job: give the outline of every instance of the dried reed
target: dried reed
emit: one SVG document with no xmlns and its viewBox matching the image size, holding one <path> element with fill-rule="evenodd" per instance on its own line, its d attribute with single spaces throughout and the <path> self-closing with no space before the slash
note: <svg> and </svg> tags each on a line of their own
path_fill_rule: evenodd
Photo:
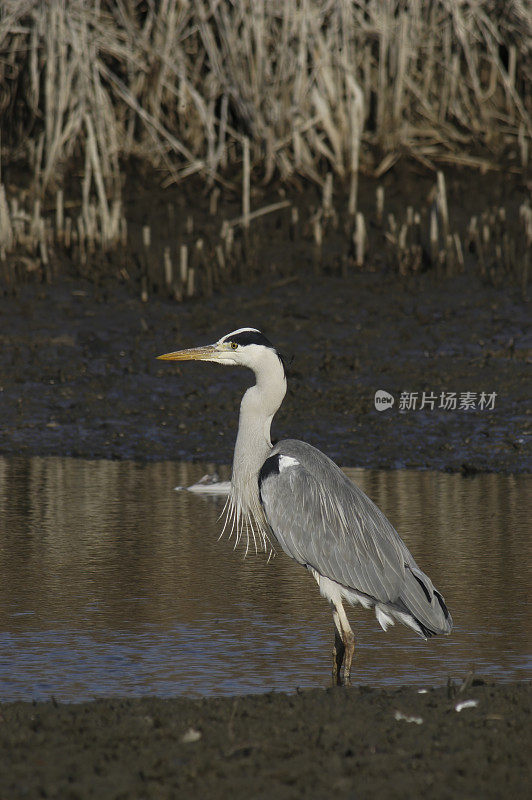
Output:
<svg viewBox="0 0 532 800">
<path fill-rule="evenodd" d="M 125 245 L 128 234 L 121 203 L 122 161 L 135 155 L 164 171 L 166 184 L 200 173 L 211 188 L 211 214 L 218 213 L 218 187 L 242 188 L 242 217 L 227 223 L 215 251 L 220 274 L 230 275 L 238 242 L 232 229 L 283 206 L 282 202 L 251 211 L 254 181 L 311 179 L 322 187 L 322 208 L 312 221 L 316 269 L 322 269 L 322 240 L 336 224 L 332 187 L 347 186 L 347 228 L 356 238 L 356 263 L 366 262 L 371 244 L 369 230 L 357 206 L 359 163 L 371 148 L 381 153 L 381 162 L 370 167 L 378 178 L 405 152 L 427 165 L 451 163 L 485 167 L 512 149 L 516 171 L 527 166 L 531 132 L 532 23 L 528 0 L 509 0 L 496 18 L 491 0 L 436 0 L 429 4 L 418 0 L 231 0 L 164 0 L 142 4 L 101 0 L 4 0 L 0 5 L 0 108 L 3 158 L 25 159 L 32 175 L 33 213 L 10 205 L 13 199 L 0 191 L 0 258 L 19 244 L 49 263 L 51 245 L 61 243 L 75 250 L 80 264 L 89 264 L 95 250 Z M 430 259 L 461 270 L 464 260 L 460 242 L 450 227 L 442 172 L 430 221 Z M 388 244 L 398 248 L 402 272 L 418 267 L 421 257 L 412 216 L 386 231 Z M 470 234 L 483 274 L 489 275 L 488 255 L 496 240 L 504 264 L 513 256 L 503 235 L 484 236 L 495 227 L 482 219 Z M 178 258 L 180 279 L 168 278 L 176 294 L 192 295 L 204 279 L 202 249 L 187 263 L 185 243 Z M 65 181 L 74 159 L 81 165 L 81 209 L 75 218 L 70 215 Z M 55 232 L 43 222 L 42 209 L 46 194 L 56 198 Z M 384 193 L 377 194 L 377 223 L 384 228 Z M 290 226 L 292 238 L 298 233 L 298 211 L 293 208 Z M 170 275 L 170 255 L 162 268 Z M 193 217 L 185 232 L 192 237 Z M 215 279 L 207 270 L 206 287 Z"/>
<path fill-rule="evenodd" d="M 496 154 L 511 141 L 521 161 L 527 160 L 530 134 L 531 20 L 526 0 L 510 0 L 497 20 L 490 1 L 440 0 L 430 4 L 417 0 L 301 0 L 292 4 L 281 0 L 197 0 L 193 4 L 172 0 L 146 4 L 112 3 L 100 0 L 50 0 L 4 0 L 0 10 L 0 83 L 5 149 L 21 150 L 21 132 L 31 139 L 30 154 L 36 187 L 42 190 L 60 181 L 72 156 L 86 151 L 87 192 L 96 196 L 104 246 L 120 234 L 108 208 L 120 193 L 120 159 L 137 154 L 164 168 L 174 182 L 200 171 L 208 180 L 226 181 L 244 138 L 249 138 L 252 164 L 262 167 L 266 181 L 276 174 L 284 180 L 296 174 L 321 182 L 330 171 L 349 181 L 349 212 L 354 218 L 362 137 L 379 146 L 391 163 L 400 148 L 423 160 L 474 160 L 473 149 L 483 142 Z"/>
</svg>

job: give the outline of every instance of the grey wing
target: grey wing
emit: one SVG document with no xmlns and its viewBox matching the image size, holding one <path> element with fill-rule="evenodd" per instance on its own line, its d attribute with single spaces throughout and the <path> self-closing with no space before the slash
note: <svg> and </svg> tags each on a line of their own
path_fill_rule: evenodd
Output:
<svg viewBox="0 0 532 800">
<path fill-rule="evenodd" d="M 442 597 L 434 588 L 430 580 L 417 566 L 411 554 L 389 521 L 373 502 L 325 455 L 308 444 L 295 440 L 284 440 L 274 447 L 259 476 L 260 496 L 266 518 L 280 546 L 292 558 L 346 588 L 354 591 L 382 609 L 386 609 L 405 622 L 401 615 L 411 615 L 424 635 L 451 631 L 452 621 Z"/>
</svg>

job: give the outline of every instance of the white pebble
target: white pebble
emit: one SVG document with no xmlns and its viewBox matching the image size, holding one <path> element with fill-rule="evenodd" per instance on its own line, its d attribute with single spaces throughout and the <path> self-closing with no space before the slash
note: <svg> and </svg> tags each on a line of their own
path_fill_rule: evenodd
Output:
<svg viewBox="0 0 532 800">
<path fill-rule="evenodd" d="M 399 721 L 401 720 L 405 721 L 409 723 L 414 723 L 419 725 L 423 723 L 423 719 L 420 717 L 412 716 L 408 716 L 399 711 L 395 711 L 394 716 L 395 720 Z"/>
<path fill-rule="evenodd" d="M 455 706 L 455 711 L 460 712 L 464 709 L 471 708 L 478 706 L 478 700 L 468 700 L 457 703 Z"/>
<path fill-rule="evenodd" d="M 200 731 L 191 727 L 182 735 L 180 741 L 186 744 L 193 743 L 198 741 L 203 737 Z"/>
</svg>

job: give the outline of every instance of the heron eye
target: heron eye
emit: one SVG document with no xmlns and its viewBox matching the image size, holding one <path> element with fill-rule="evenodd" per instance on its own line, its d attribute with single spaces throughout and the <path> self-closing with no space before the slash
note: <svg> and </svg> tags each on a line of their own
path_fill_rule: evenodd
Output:
<svg viewBox="0 0 532 800">
<path fill-rule="evenodd" d="M 233 350 L 236 350 L 238 348 L 238 344 L 235 342 L 231 342 L 231 345 L 230 345 Z"/>
</svg>

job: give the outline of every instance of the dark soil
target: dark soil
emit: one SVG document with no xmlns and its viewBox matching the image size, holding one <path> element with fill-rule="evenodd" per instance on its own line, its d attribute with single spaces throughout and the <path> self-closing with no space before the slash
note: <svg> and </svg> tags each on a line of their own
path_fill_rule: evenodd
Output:
<svg viewBox="0 0 532 800">
<path fill-rule="evenodd" d="M 407 467 L 472 471 L 526 471 L 530 465 L 526 445 L 530 429 L 527 309 L 516 288 L 494 288 L 469 275 L 437 280 L 429 273 L 405 279 L 396 276 L 352 271 L 347 278 L 323 276 L 310 280 L 303 273 L 275 281 L 271 276 L 247 286 L 231 286 L 213 298 L 179 304 L 159 296 L 143 304 L 127 286 L 96 287 L 87 281 L 65 277 L 57 286 L 30 285 L 0 298 L 0 400 L 2 411 L 0 453 L 141 459 L 193 459 L 230 463 L 241 393 L 252 377 L 241 371 L 205 364 L 172 365 L 157 361 L 156 355 L 170 350 L 212 342 L 228 331 L 247 325 L 261 328 L 289 359 L 289 393 L 272 427 L 275 437 L 300 437 L 318 446 L 343 465 L 392 468 Z M 441 392 L 453 392 L 496 393 L 494 410 L 439 410 Z M 395 396 L 395 407 L 384 412 L 374 410 L 374 393 L 383 388 Z M 398 410 L 400 392 L 418 392 L 418 409 L 402 413 Z M 422 392 L 435 394 L 435 407 L 419 410 Z"/>
<path fill-rule="evenodd" d="M 105 701 L 74 705 L 12 703 L 0 706 L 0 798 L 24 798 L 244 798 L 400 798 L 530 798 L 531 704 L 530 684 L 488 685 L 478 682 L 458 695 L 446 689 L 433 689 L 422 695 L 412 688 L 384 691 L 362 687 L 350 689 L 312 690 L 293 695 L 273 694 L 203 701 L 154 699 Z M 456 712 L 456 703 L 474 699 L 479 705 Z"/>
</svg>

